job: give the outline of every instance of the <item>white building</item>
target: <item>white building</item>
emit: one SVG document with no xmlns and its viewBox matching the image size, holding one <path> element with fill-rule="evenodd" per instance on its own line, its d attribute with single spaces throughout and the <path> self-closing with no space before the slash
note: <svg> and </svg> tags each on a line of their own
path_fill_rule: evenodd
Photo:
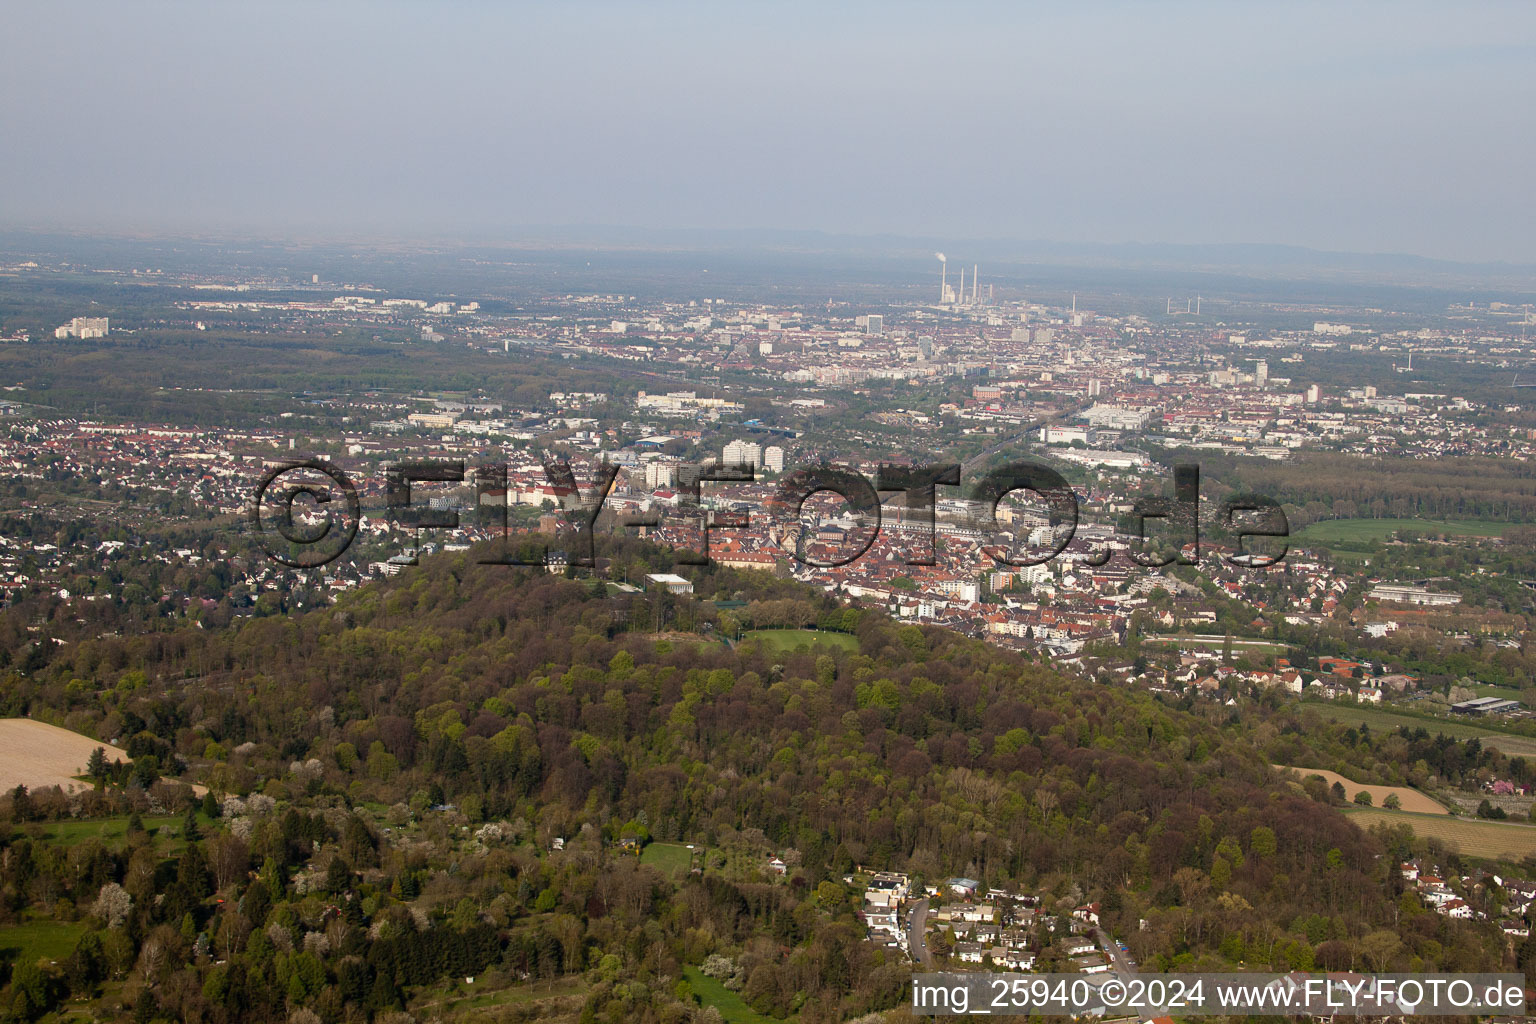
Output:
<svg viewBox="0 0 1536 1024">
<path fill-rule="evenodd" d="M 1089 443 L 1090 434 L 1087 428 L 1060 426 L 1048 426 L 1040 428 L 1040 441 L 1049 444 L 1069 444 L 1075 441 L 1079 441 L 1085 444 Z"/>
<path fill-rule="evenodd" d="M 444 413 L 412 413 L 407 416 L 407 421 L 413 425 L 429 429 L 444 429 L 452 427 L 458 419 L 455 415 Z"/>
<path fill-rule="evenodd" d="M 764 449 L 762 455 L 762 467 L 768 471 L 776 473 L 782 472 L 784 467 L 784 451 L 782 447 L 774 445 Z"/>
<path fill-rule="evenodd" d="M 1141 430 L 1148 424 L 1149 416 L 1147 412 L 1115 405 L 1096 404 L 1084 413 L 1084 417 L 1092 427 L 1116 430 Z"/>
<path fill-rule="evenodd" d="M 663 487 L 671 487 L 675 485 L 676 479 L 676 463 L 654 460 L 646 463 L 645 468 L 645 483 L 648 489 L 653 490 Z"/>
<path fill-rule="evenodd" d="M 92 339 L 106 337 L 109 332 L 109 317 L 75 317 L 68 323 L 57 328 L 55 332 L 56 339 L 75 337 L 82 339 Z"/>
<path fill-rule="evenodd" d="M 644 577 L 647 585 L 662 588 L 673 594 L 690 594 L 694 591 L 692 582 L 683 577 L 673 574 L 648 574 Z"/>
<path fill-rule="evenodd" d="M 744 410 L 744 406 L 740 403 L 713 397 L 701 398 L 694 392 L 671 392 L 664 395 L 653 395 L 641 390 L 636 397 L 636 405 L 638 409 L 649 410 L 665 413 L 681 413 L 690 411 L 727 412 L 738 412 Z"/>
<path fill-rule="evenodd" d="M 1381 601 L 1429 606 L 1448 606 L 1460 603 L 1461 598 L 1458 594 L 1433 592 L 1417 586 L 1380 583 L 1369 592 L 1368 597 Z"/>
<path fill-rule="evenodd" d="M 724 446 L 722 453 L 722 464 L 730 466 L 747 464 L 759 469 L 763 466 L 763 453 L 762 446 L 756 443 L 747 441 L 733 441 Z"/>
</svg>

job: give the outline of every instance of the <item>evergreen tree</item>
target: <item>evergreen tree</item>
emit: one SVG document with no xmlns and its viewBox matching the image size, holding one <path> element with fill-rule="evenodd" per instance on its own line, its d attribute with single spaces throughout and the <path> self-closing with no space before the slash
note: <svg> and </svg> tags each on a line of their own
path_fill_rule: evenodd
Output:
<svg viewBox="0 0 1536 1024">
<path fill-rule="evenodd" d="M 365 1003 L 366 1008 L 374 1012 L 390 1009 L 396 1009 L 402 1006 L 400 994 L 391 977 L 383 972 L 379 972 L 374 978 Z"/>
<path fill-rule="evenodd" d="M 340 895 L 345 893 L 350 889 L 352 882 L 352 869 L 343 858 L 337 856 L 332 858 L 327 870 L 327 888 L 331 893 Z"/>
<path fill-rule="evenodd" d="M 97 788 L 101 788 L 105 781 L 108 769 L 104 748 L 98 747 L 92 751 L 87 763 L 87 775 L 96 782 Z"/>
<path fill-rule="evenodd" d="M 17 785 L 11 793 L 12 803 L 12 819 L 18 822 L 23 822 L 31 820 L 34 814 L 32 800 L 25 785 Z"/>
</svg>

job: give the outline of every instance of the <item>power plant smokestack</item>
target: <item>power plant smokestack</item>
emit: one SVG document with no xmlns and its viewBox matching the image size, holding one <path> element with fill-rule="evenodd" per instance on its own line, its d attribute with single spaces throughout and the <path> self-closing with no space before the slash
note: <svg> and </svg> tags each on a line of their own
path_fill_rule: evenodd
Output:
<svg viewBox="0 0 1536 1024">
<path fill-rule="evenodd" d="M 936 251 L 935 256 L 941 263 L 941 288 L 940 300 L 941 305 L 945 301 L 947 293 L 947 260 L 944 253 Z"/>
<path fill-rule="evenodd" d="M 977 282 L 979 278 L 979 264 L 973 264 L 972 295 L 972 303 L 974 304 L 978 298 Z"/>
</svg>

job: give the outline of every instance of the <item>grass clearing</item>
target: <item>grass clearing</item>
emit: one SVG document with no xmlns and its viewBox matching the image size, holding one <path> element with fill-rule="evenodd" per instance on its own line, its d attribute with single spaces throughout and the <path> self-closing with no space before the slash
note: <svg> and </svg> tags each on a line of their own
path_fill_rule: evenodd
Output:
<svg viewBox="0 0 1536 1024">
<path fill-rule="evenodd" d="M 1480 858 L 1516 861 L 1536 854 L 1536 826 L 1494 821 L 1371 808 L 1344 808 L 1351 820 L 1364 827 L 1379 823 L 1395 826 L 1408 825 L 1419 838 L 1436 838 L 1461 854 Z"/>
<path fill-rule="evenodd" d="M 683 973 L 693 992 L 704 1005 L 716 1007 L 727 1024 L 782 1024 L 781 1019 L 759 1013 L 746 1004 L 739 994 L 726 988 L 722 982 L 704 975 L 697 967 L 683 967 Z"/>
<path fill-rule="evenodd" d="M 1385 518 L 1381 519 L 1346 519 L 1326 520 L 1310 524 L 1291 535 L 1293 540 L 1304 545 L 1308 543 L 1325 546 L 1341 543 L 1357 543 L 1388 540 L 1397 531 L 1408 531 L 1421 535 L 1442 535 L 1454 537 L 1498 537 L 1516 525 L 1508 522 L 1469 520 L 1440 520 Z"/>
<path fill-rule="evenodd" d="M 718 874 L 732 881 L 755 881 L 772 880 L 768 865 L 771 854 L 746 848 L 738 844 L 727 847 L 709 847 L 702 854 L 701 866 L 706 874 Z"/>
<path fill-rule="evenodd" d="M 0 962 L 23 963 L 39 960 L 61 961 L 71 954 L 89 926 L 84 922 L 62 922 L 51 920 L 36 920 L 17 925 L 0 928 Z"/>
<path fill-rule="evenodd" d="M 1521 692 L 1519 688 L 1490 683 L 1474 683 L 1470 688 L 1477 696 L 1482 697 L 1490 696 L 1502 699 L 1521 700 Z"/>
<path fill-rule="evenodd" d="M 57 844 L 69 847 L 93 838 L 108 842 L 116 842 L 126 837 L 130 816 L 115 817 L 43 823 L 44 836 Z M 179 825 L 184 819 L 179 816 L 149 816 L 141 819 L 146 829 L 156 835 L 157 839 L 163 838 L 163 830 L 170 826 L 169 831 L 179 833 Z M 210 823 L 199 815 L 199 823 L 205 827 Z"/>
<path fill-rule="evenodd" d="M 504 1019 L 493 1012 L 504 1008 L 564 1000 L 578 999 L 586 993 L 588 985 L 581 977 L 567 977 L 512 985 L 508 987 L 488 988 L 486 980 L 478 977 L 474 983 L 467 983 L 460 979 L 423 989 L 409 1004 L 414 1012 L 433 1011 L 450 1013 L 458 1020 L 473 1021 L 479 1019 L 493 1020 Z"/>
<path fill-rule="evenodd" d="M 793 629 L 765 629 L 750 631 L 742 635 L 741 642 L 755 641 L 766 653 L 777 654 L 792 652 L 802 646 L 810 647 L 825 646 L 835 647 L 850 653 L 856 653 L 858 649 L 857 638 L 849 634 L 815 630 Z"/>
<path fill-rule="evenodd" d="M 1351 725 L 1367 724 L 1373 731 L 1390 732 L 1402 726 L 1410 728 L 1424 728 L 1431 736 L 1440 733 L 1462 740 L 1477 738 L 1486 746 L 1496 749 L 1508 756 L 1536 756 L 1536 738 L 1512 735 L 1468 723 L 1381 709 L 1309 701 L 1303 703 L 1303 707 L 1313 710 L 1324 717 Z"/>
<path fill-rule="evenodd" d="M 703 852 L 679 843 L 652 842 L 645 847 L 641 854 L 640 860 L 642 864 L 656 868 L 675 882 L 683 880 L 691 869 L 696 852 Z"/>
</svg>

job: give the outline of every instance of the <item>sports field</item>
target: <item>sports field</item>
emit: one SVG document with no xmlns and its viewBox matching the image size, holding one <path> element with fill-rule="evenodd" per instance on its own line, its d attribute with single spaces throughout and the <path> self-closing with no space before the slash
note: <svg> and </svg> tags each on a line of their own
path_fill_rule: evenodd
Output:
<svg viewBox="0 0 1536 1024">
<path fill-rule="evenodd" d="M 1310 524 L 1292 533 L 1292 539 L 1302 545 L 1309 543 L 1326 546 L 1335 543 L 1385 541 L 1400 530 L 1414 532 L 1421 535 L 1438 534 L 1450 536 L 1497 537 L 1515 525 L 1507 522 L 1470 520 L 1436 520 L 1384 518 L 1380 519 L 1345 519 L 1327 520 Z"/>
<path fill-rule="evenodd" d="M 1186 633 L 1176 634 L 1147 635 L 1142 638 L 1144 642 L 1173 644 L 1182 647 L 1221 650 L 1229 641 L 1224 635 Z M 1251 652 L 1285 654 L 1290 650 L 1286 644 L 1263 640 L 1249 639 L 1233 637 L 1230 642 L 1235 654 Z"/>
<path fill-rule="evenodd" d="M 652 842 L 643 849 L 640 859 L 641 863 L 656 868 L 675 882 L 680 882 L 686 879 L 696 851 L 685 844 L 661 842 Z"/>
<path fill-rule="evenodd" d="M 1505 822 L 1369 808 L 1350 807 L 1343 810 L 1351 819 L 1364 828 L 1379 822 L 1395 826 L 1408 825 L 1419 838 L 1439 838 L 1447 847 L 1469 856 L 1517 861 L 1536 854 L 1536 826 Z"/>
<path fill-rule="evenodd" d="M 66 790 L 89 787 L 75 777 L 83 774 L 91 752 L 98 747 L 104 748 L 108 762 L 131 760 L 125 751 L 71 731 L 30 719 L 0 719 L 0 791 L 13 790 L 18 784 L 34 789 L 57 785 Z"/>
<path fill-rule="evenodd" d="M 775 654 L 791 652 L 803 645 L 813 648 L 820 646 L 836 647 L 849 652 L 856 652 L 858 647 L 857 638 L 849 634 L 815 630 L 791 629 L 766 629 L 749 631 L 740 638 L 743 643 L 750 641 L 758 643 L 765 652 Z"/>
</svg>

